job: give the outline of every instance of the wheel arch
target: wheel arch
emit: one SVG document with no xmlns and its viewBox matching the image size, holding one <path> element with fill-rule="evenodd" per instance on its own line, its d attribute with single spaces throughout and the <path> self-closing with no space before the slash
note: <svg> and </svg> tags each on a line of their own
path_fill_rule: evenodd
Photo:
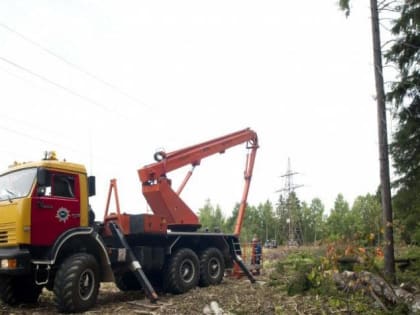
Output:
<svg viewBox="0 0 420 315">
<path fill-rule="evenodd" d="M 50 254 L 50 265 L 58 264 L 65 260 L 68 256 L 78 253 L 88 253 L 94 256 L 100 266 L 101 276 L 100 274 L 101 281 L 113 281 L 113 274 L 110 261 L 104 244 L 99 234 L 92 228 L 88 227 L 84 228 L 80 228 L 72 229 L 61 235 L 57 240 L 51 249 Z"/>
</svg>

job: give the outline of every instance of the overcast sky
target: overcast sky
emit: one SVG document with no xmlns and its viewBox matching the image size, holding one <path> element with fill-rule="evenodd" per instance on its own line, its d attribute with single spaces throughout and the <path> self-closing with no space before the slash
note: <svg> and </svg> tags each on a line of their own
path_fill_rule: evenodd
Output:
<svg viewBox="0 0 420 315">
<path fill-rule="evenodd" d="M 0 71 L 1 133 L 0 162 L 4 169 L 14 161 L 39 160 L 45 150 L 56 150 L 59 158 L 86 164 L 89 173 L 97 176 L 97 195 L 91 202 L 100 219 L 104 209 L 109 179 L 118 178 L 121 205 L 124 211 L 133 213 L 146 210 L 137 173 L 138 168 L 153 161 L 153 154 L 158 147 L 171 151 L 248 127 L 258 132 L 260 144 L 249 199 L 253 205 L 270 200 L 275 203 L 285 183 L 280 176 L 286 172 L 289 156 L 293 170 L 300 173 L 294 177 L 295 184 L 305 185 L 297 190 L 299 198 L 308 202 L 319 196 L 329 210 L 339 192 L 351 203 L 357 195 L 376 192 L 379 181 L 376 112 L 368 3 L 357 1 L 350 18 L 346 19 L 334 0 L 314 1 L 119 1 L 90 0 L 58 1 L 2 0 L 0 4 Z M 183 193 L 184 200 L 196 211 L 209 198 L 214 205 L 219 204 L 227 216 L 241 196 L 246 147 L 239 146 L 225 153 L 203 160 Z M 176 188 L 184 173 L 173 176 Z"/>
</svg>

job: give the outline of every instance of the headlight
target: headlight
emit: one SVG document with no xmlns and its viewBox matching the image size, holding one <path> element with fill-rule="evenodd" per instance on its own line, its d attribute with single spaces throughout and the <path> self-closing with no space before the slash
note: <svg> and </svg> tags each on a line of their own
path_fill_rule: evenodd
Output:
<svg viewBox="0 0 420 315">
<path fill-rule="evenodd" d="M 17 260 L 15 259 L 2 259 L 1 262 L 1 268 L 4 269 L 16 269 L 17 265 Z"/>
</svg>

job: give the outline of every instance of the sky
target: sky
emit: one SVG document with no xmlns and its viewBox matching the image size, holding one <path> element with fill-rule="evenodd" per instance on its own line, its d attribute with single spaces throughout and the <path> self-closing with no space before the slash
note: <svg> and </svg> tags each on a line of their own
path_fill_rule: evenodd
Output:
<svg viewBox="0 0 420 315">
<path fill-rule="evenodd" d="M 1 131 L 0 164 L 4 170 L 14 161 L 33 161 L 41 158 L 45 150 L 56 150 L 59 159 L 85 164 L 89 173 L 97 177 L 97 195 L 90 200 L 99 220 L 103 215 L 110 178 L 117 178 L 121 209 L 128 213 L 146 212 L 148 208 L 142 195 L 137 170 L 153 161 L 153 153 L 162 148 L 169 152 L 249 127 L 258 133 L 260 147 L 258 151 L 248 201 L 252 206 L 270 200 L 275 205 L 285 184 L 282 174 L 286 173 L 289 158 L 292 170 L 299 173 L 293 177 L 294 184 L 303 186 L 295 191 L 301 200 L 309 202 L 316 196 L 322 200 L 328 212 L 340 192 L 350 204 L 357 196 L 376 192 L 379 181 L 376 108 L 368 2 L 355 1 L 351 16 L 346 19 L 336 0 L 314 1 L 136 1 L 87 0 L 59 1 L 2 0 L 0 4 L 0 85 Z M 203 160 L 181 195 L 195 212 L 209 199 L 213 205 L 219 205 L 227 217 L 241 197 L 246 149 L 241 145 L 227 151 L 224 155 L 216 155 Z M 177 188 L 188 168 L 168 174 Z"/>
</svg>

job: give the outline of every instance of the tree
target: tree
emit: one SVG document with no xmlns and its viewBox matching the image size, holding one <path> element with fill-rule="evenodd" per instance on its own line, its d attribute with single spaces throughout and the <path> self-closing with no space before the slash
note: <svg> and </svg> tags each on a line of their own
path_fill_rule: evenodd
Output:
<svg viewBox="0 0 420 315">
<path fill-rule="evenodd" d="M 288 214 L 287 201 L 284 197 L 283 195 L 279 195 L 279 200 L 276 207 L 277 229 L 276 237 L 277 241 L 279 244 L 283 244 L 287 243 L 288 235 L 288 224 L 287 222 L 288 218 Z"/>
<path fill-rule="evenodd" d="M 324 231 L 324 219 L 323 221 L 325 207 L 321 200 L 318 198 L 314 198 L 311 202 L 310 208 L 312 215 L 314 225 L 313 230 L 314 235 L 313 240 L 315 244 L 317 240 L 322 239 Z"/>
<path fill-rule="evenodd" d="M 351 209 L 353 224 L 356 228 L 356 232 L 359 236 L 360 242 L 364 245 L 378 245 L 381 239 L 381 230 L 382 226 L 381 215 L 381 208 L 380 201 L 376 195 L 368 194 L 364 196 L 358 196 L 355 200 Z"/>
<path fill-rule="evenodd" d="M 263 220 L 260 211 L 254 206 L 249 206 L 249 204 L 246 208 L 242 226 L 240 238 L 242 242 L 250 242 L 255 234 L 260 236 L 264 235 L 264 231 Z M 225 227 L 225 231 L 233 232 L 235 227 L 239 211 L 239 203 L 237 203 L 234 208 L 230 217 L 226 220 Z"/>
<path fill-rule="evenodd" d="M 221 210 L 219 206 L 217 205 L 215 209 L 208 198 L 205 203 L 204 207 L 199 209 L 199 219 L 203 229 L 207 229 L 210 231 L 219 230 L 223 228 L 224 224 L 225 224 L 223 215 Z"/>
<path fill-rule="evenodd" d="M 399 114 L 399 125 L 397 130 L 394 135 L 391 150 L 394 162 L 395 171 L 399 178 L 394 182 L 397 192 L 394 198 L 394 204 L 396 209 L 396 213 L 403 228 L 402 235 L 403 240 L 409 243 L 415 243 L 420 244 L 420 193 L 419 195 L 420 187 L 420 104 L 412 104 L 409 107 L 400 109 Z"/>
<path fill-rule="evenodd" d="M 288 194 L 284 207 L 286 222 L 286 238 L 290 245 L 294 245 L 296 244 L 301 245 L 303 241 L 302 226 L 302 222 L 303 218 L 301 202 L 294 191 L 293 191 Z"/>
<path fill-rule="evenodd" d="M 399 1 L 394 10 L 399 12 L 399 16 L 393 21 L 391 31 L 394 37 L 394 39 L 390 48 L 385 55 L 387 62 L 395 66 L 398 71 L 398 77 L 391 85 L 390 91 L 387 95 L 389 101 L 391 101 L 396 109 L 400 109 L 402 107 L 414 109 L 419 107 L 420 103 L 419 89 L 420 87 L 420 69 L 419 65 L 420 55 L 420 7 L 418 1 Z M 405 122 L 407 117 L 403 116 L 399 121 Z"/>
<path fill-rule="evenodd" d="M 391 31 L 395 39 L 386 54 L 387 61 L 398 69 L 399 76 L 391 85 L 390 91 L 387 95 L 389 101 L 393 103 L 398 124 L 391 146 L 391 153 L 394 161 L 393 165 L 398 178 L 393 184 L 397 191 L 394 200 L 396 212 L 404 228 L 402 236 L 405 241 L 420 243 L 420 200 L 420 144 L 420 68 L 419 64 L 420 56 L 420 7 L 418 1 L 406 1 L 395 8 L 399 13 L 398 18 L 394 20 Z"/>
<path fill-rule="evenodd" d="M 303 243 L 306 244 L 313 240 L 314 230 L 314 220 L 313 215 L 309 206 L 306 202 L 302 202 L 301 212 L 302 214 L 302 218 L 301 223 L 303 239 Z"/>
<path fill-rule="evenodd" d="M 338 194 L 334 204 L 334 208 L 331 210 L 330 214 L 327 219 L 327 225 L 328 229 L 329 237 L 333 239 L 346 238 L 352 238 L 351 231 L 349 224 L 350 224 L 350 210 L 348 202 L 344 198 L 342 194 Z"/>
<path fill-rule="evenodd" d="M 261 232 L 260 230 L 258 234 L 260 240 L 267 240 L 275 238 L 276 226 L 275 218 L 274 216 L 273 207 L 270 201 L 267 200 L 264 204 L 259 204 L 257 208 L 258 212 L 259 212 L 259 216 L 262 220 L 261 224 L 263 228 Z"/>
<path fill-rule="evenodd" d="M 391 194 L 389 168 L 389 164 L 387 130 L 386 105 L 383 74 L 382 57 L 380 34 L 378 6 L 377 0 L 370 0 L 373 49 L 374 70 L 377 106 L 378 136 L 379 149 L 380 171 L 381 193 L 381 200 L 383 216 L 384 234 L 384 275 L 395 283 L 395 264 L 394 249 L 393 226 L 393 217 L 391 199 Z M 346 13 L 347 17 L 350 12 L 350 0 L 340 0 L 339 5 Z"/>
</svg>

